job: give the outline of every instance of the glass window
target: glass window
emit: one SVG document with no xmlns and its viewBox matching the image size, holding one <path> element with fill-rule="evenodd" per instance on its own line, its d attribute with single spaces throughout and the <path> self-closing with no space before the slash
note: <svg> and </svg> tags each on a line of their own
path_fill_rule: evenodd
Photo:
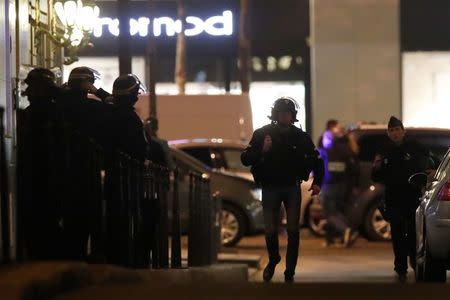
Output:
<svg viewBox="0 0 450 300">
<path fill-rule="evenodd" d="M 241 156 L 242 150 L 238 149 L 224 149 L 223 152 L 223 157 L 224 157 L 227 164 L 228 169 L 231 170 L 249 172 L 250 168 L 243 165 L 241 161 Z"/>
<path fill-rule="evenodd" d="M 426 133 L 422 132 L 418 133 L 414 132 L 408 132 L 407 135 L 415 139 L 420 143 L 430 150 L 433 156 L 435 156 L 438 160 L 442 160 L 447 151 L 450 144 L 450 135 L 445 134 L 431 133 Z"/>
<path fill-rule="evenodd" d="M 368 161 L 372 162 L 376 154 L 387 144 L 389 140 L 386 133 L 377 133 L 375 134 L 369 134 L 361 135 L 358 140 L 359 152 L 359 157 L 360 161 Z"/>
<path fill-rule="evenodd" d="M 450 170 L 450 151 L 449 151 L 443 162 L 441 164 L 436 173 L 435 178 L 436 180 L 440 181 L 445 178 Z"/>
</svg>

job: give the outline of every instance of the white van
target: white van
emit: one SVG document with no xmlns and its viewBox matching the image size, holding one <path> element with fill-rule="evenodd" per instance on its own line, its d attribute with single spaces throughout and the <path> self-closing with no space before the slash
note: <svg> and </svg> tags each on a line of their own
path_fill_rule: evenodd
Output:
<svg viewBox="0 0 450 300">
<path fill-rule="evenodd" d="M 248 94 L 240 95 L 157 95 L 157 115 L 159 122 L 159 130 L 158 135 L 162 138 L 169 140 L 204 138 L 218 138 L 234 140 L 239 140 L 245 142 L 249 141 L 253 132 L 251 107 Z M 148 118 L 150 114 L 149 95 L 140 95 L 138 101 L 135 106 L 136 111 L 142 120 Z"/>
</svg>

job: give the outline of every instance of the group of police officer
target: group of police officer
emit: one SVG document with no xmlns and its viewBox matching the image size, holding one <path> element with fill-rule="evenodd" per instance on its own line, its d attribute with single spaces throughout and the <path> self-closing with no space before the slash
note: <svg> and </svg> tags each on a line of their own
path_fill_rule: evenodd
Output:
<svg viewBox="0 0 450 300">
<path fill-rule="evenodd" d="M 280 261 L 278 239 L 279 213 L 282 202 L 286 210 L 288 242 L 286 258 L 285 282 L 289 283 L 293 282 L 298 256 L 299 240 L 299 213 L 301 202 L 299 188 L 300 181 L 306 181 L 310 172 L 314 173 L 314 180 L 310 189 L 313 195 L 320 194 L 325 213 L 329 222 L 326 236 L 327 246 L 333 243 L 336 236 L 343 235 L 348 247 L 357 238 L 357 232 L 344 221 L 345 199 L 353 187 L 357 187 L 358 176 L 355 143 L 345 135 L 336 120 L 332 120 L 319 142 L 321 154 L 316 150 L 309 135 L 295 126 L 298 105 L 291 97 L 283 97 L 276 100 L 269 117 L 271 123 L 255 131 L 249 144 L 241 156 L 242 163 L 250 167 L 256 182 L 262 186 L 262 203 L 264 215 L 266 244 L 269 260 L 263 272 L 263 280 L 267 282 L 272 279 L 276 266 Z M 386 188 L 384 213 L 391 225 L 394 256 L 394 268 L 401 283 L 406 280 L 408 256 L 412 268 L 415 269 L 415 210 L 419 203 L 420 190 L 408 183 L 410 176 L 418 172 L 425 172 L 432 174 L 437 165 L 426 148 L 405 135 L 406 131 L 401 121 L 394 117 L 390 118 L 387 130 L 389 141 L 388 145 L 381 145 L 373 165 L 372 180 L 384 183 Z"/>
<path fill-rule="evenodd" d="M 150 150 L 151 135 L 145 134 L 143 122 L 133 108 L 143 87 L 136 75 L 121 75 L 114 81 L 112 95 L 93 85 L 99 74 L 94 70 L 87 67 L 77 67 L 72 70 L 67 83 L 58 87 L 54 72 L 44 68 L 37 68 L 30 71 L 25 80 L 26 88 L 23 94 L 27 96 L 30 105 L 24 110 L 18 113 L 18 171 L 19 199 L 24 222 L 24 246 L 26 258 L 35 259 L 59 259 L 86 260 L 88 255 L 88 240 L 91 240 L 90 251 L 95 253 L 99 244 L 97 238 L 99 233 L 98 220 L 100 208 L 97 203 L 88 197 L 86 191 L 94 189 L 91 178 L 87 178 L 84 172 L 96 149 L 100 152 L 103 158 L 101 168 L 108 170 L 108 165 L 114 158 L 115 153 L 124 153 L 133 159 L 142 162 L 149 160 L 161 165 L 167 165 L 167 153 L 159 143 L 153 142 Z M 112 262 L 120 261 L 117 257 L 120 253 L 111 252 L 108 258 L 108 249 L 101 249 L 106 259 Z M 146 123 L 148 128 L 153 124 L 157 119 Z M 113 244 L 107 248 L 115 248 Z"/>
</svg>

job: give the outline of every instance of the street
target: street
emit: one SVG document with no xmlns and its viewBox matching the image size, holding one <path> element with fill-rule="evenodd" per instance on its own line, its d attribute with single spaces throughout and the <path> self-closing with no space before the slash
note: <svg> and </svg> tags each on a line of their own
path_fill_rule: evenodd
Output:
<svg viewBox="0 0 450 300">
<path fill-rule="evenodd" d="M 369 242 L 363 237 L 359 238 L 352 248 L 344 248 L 337 246 L 326 248 L 323 245 L 323 240 L 319 238 L 311 236 L 308 230 L 302 230 L 301 237 L 301 245 L 299 262 L 296 269 L 295 282 L 344 282 L 385 283 L 396 282 L 396 277 L 393 268 L 393 256 L 391 244 L 386 242 Z M 253 282 L 262 282 L 262 272 L 267 262 L 267 256 L 265 248 L 265 243 L 263 234 L 258 236 L 246 237 L 235 247 L 222 249 L 225 252 L 229 252 L 239 254 L 254 255 L 256 254 L 261 256 L 260 270 L 250 268 L 249 275 L 249 280 Z M 286 234 L 280 233 L 280 255 L 283 257 L 281 263 L 277 267 L 272 282 L 284 282 L 284 277 L 283 273 L 285 268 L 284 260 L 287 242 Z M 414 280 L 413 269 L 408 269 L 408 282 L 413 284 Z"/>
</svg>

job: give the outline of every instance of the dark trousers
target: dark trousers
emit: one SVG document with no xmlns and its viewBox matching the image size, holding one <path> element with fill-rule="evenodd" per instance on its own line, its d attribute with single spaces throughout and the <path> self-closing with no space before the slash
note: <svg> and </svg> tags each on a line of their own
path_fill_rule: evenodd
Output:
<svg viewBox="0 0 450 300">
<path fill-rule="evenodd" d="M 416 241 L 415 218 L 415 208 L 393 208 L 387 210 L 390 216 L 390 220 L 392 239 L 393 249 L 395 257 L 394 262 L 394 270 L 399 274 L 405 274 L 408 267 L 408 257 L 412 268 L 415 268 L 416 260 Z"/>
<path fill-rule="evenodd" d="M 300 241 L 299 234 L 299 223 L 301 200 L 300 188 L 298 184 L 293 184 L 284 186 L 269 186 L 263 187 L 262 194 L 262 200 L 265 228 L 265 233 L 266 245 L 269 257 L 269 262 L 274 263 L 278 263 L 281 258 L 279 254 L 279 247 L 278 232 L 280 221 L 280 210 L 282 202 L 285 207 L 287 218 L 287 226 L 288 242 L 286 258 L 286 275 L 294 275 L 297 262 Z"/>
<path fill-rule="evenodd" d="M 349 226 L 347 218 L 345 216 L 346 200 L 348 196 L 348 185 L 344 183 L 338 184 L 324 184 L 321 191 L 320 196 L 321 201 L 323 209 L 327 222 L 325 229 L 325 237 L 328 242 L 333 242 L 334 238 L 339 236 L 342 237 L 345 231 Z"/>
</svg>

